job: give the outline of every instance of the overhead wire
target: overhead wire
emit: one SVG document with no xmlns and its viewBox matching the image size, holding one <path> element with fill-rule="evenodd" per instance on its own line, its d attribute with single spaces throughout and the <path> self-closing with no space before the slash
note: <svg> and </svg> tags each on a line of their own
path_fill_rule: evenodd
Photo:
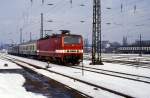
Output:
<svg viewBox="0 0 150 98">
<path fill-rule="evenodd" d="M 62 6 L 65 6 L 65 2 L 63 3 L 60 4 L 60 3 L 57 5 L 54 6 L 56 7 L 51 7 L 52 9 L 51 8 L 49 12 L 49 9 L 45 15 L 47 16 L 50 16 L 51 18 L 51 13 L 54 12 L 58 11 L 56 12 L 59 13 L 63 13 L 62 10 L 66 8 Z M 127 6 L 130 6 L 133 5 L 131 6 L 135 5 L 136 2 L 136 5 L 142 1 L 143 0 L 133 0 L 135 1 L 130 1 L 132 2 L 126 4 L 130 4 Z M 117 16 L 120 16 L 116 14 L 115 14 L 107 17 L 102 18 L 104 19 L 104 20 L 109 18 L 113 18 Z M 123 11 L 123 7 L 127 5 L 123 5 L 122 3 L 122 11 L 124 12 L 121 12 L 125 15 L 127 12 L 128 14 L 128 10 Z M 118 28 L 118 26 L 114 24 L 112 24 L 116 26 L 112 27 L 112 29 L 115 29 Z M 138 8 L 138 6 L 136 6 L 136 11 Z M 88 16 L 87 19 L 90 17 L 92 16 Z M 109 28 L 108 26 L 109 30 L 112 30 Z M 65 9 L 68 11 L 70 10 Z M 119 10 L 116 11 L 119 12 Z M 84 19 L 86 17 L 85 15 Z M 63 23 L 64 25 L 66 24 L 64 23 Z M 117 6 L 116 9 L 118 8 Z M 61 2 L 63 1 L 59 1 Z M 58 6 L 59 4 L 59 8 Z M 113 10 L 115 10 L 114 8 Z M 52 22 L 51 24 L 53 24 Z M 51 10 L 52 10 L 52 11 L 51 12 Z M 92 10 L 91 9 L 91 11 L 92 11 Z M 142 17 L 142 16 L 141 15 L 141 17 Z M 56 18 L 56 20 L 57 20 L 57 19 Z M 139 21 L 139 20 L 138 19 L 138 21 Z M 142 20 L 141 19 L 141 21 L 142 21 Z M 46 22 L 46 21 L 45 20 L 45 22 Z M 116 27 L 116 28 L 115 28 L 115 27 Z"/>
</svg>

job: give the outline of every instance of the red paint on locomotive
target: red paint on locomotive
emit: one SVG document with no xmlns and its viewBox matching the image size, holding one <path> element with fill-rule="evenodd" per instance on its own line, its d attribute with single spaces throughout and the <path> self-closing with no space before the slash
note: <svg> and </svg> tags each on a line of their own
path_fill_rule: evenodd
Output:
<svg viewBox="0 0 150 98">
<path fill-rule="evenodd" d="M 58 62 L 63 63 L 69 63 L 78 64 L 83 58 L 83 40 L 81 35 L 77 35 L 67 34 L 61 33 L 63 34 L 56 34 L 43 39 L 38 40 L 37 43 L 37 56 L 38 54 L 39 58 L 42 58 Z"/>
</svg>

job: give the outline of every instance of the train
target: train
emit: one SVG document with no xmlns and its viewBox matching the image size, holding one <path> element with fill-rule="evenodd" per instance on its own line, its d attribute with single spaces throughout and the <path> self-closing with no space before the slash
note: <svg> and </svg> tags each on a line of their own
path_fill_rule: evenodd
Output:
<svg viewBox="0 0 150 98">
<path fill-rule="evenodd" d="M 14 46 L 8 49 L 8 54 L 21 56 L 28 57 L 33 57 L 39 59 L 41 59 L 56 63 L 56 62 L 60 64 L 65 64 L 65 65 L 70 63 L 74 65 L 77 64 L 79 64 L 83 59 L 83 39 L 81 35 L 71 34 L 70 35 L 70 31 L 66 30 L 61 30 L 61 34 L 53 34 L 40 39 L 23 43 Z"/>
</svg>

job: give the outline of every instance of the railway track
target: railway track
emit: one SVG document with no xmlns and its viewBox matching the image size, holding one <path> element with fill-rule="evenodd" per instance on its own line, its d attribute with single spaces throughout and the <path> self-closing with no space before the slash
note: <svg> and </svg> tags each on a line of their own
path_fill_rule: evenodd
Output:
<svg viewBox="0 0 150 98">
<path fill-rule="evenodd" d="M 79 69 L 82 70 L 91 72 L 101 74 L 112 76 L 126 79 L 135 81 L 140 82 L 146 83 L 150 84 L 150 77 L 138 75 L 125 73 L 121 72 L 106 70 L 98 68 L 86 67 L 87 66 L 81 67 L 83 66 L 72 66 L 71 68 Z"/>
<path fill-rule="evenodd" d="M 110 58 L 109 59 L 105 57 L 105 58 L 102 58 L 103 62 L 107 62 L 107 63 L 119 63 L 119 64 L 122 64 L 127 66 L 134 66 L 134 67 L 147 68 L 147 69 L 150 69 L 150 61 L 148 60 L 149 62 L 146 61 L 146 62 L 138 61 L 138 60 L 134 60 L 132 59 L 131 61 L 129 57 L 121 57 L 121 56 L 119 57 Z M 91 60 L 91 58 L 88 57 L 84 58 L 85 60 Z M 140 59 L 139 60 L 140 60 Z"/>
<path fill-rule="evenodd" d="M 123 60 L 109 59 L 101 59 L 104 61 L 102 62 L 111 63 L 117 64 L 115 63 L 124 65 L 128 66 L 132 66 L 137 67 L 150 69 L 150 62 L 143 62 L 133 61 Z M 89 60 L 91 59 L 87 59 L 87 58 L 84 60 Z"/>
<path fill-rule="evenodd" d="M 36 69 L 42 69 L 48 71 L 52 73 L 55 73 L 69 78 L 69 77 L 59 73 L 52 71 L 48 70 L 45 68 L 39 67 L 37 66 L 23 61 L 15 59 L 16 58 L 10 58 L 12 59 L 8 58 L 3 58 L 3 60 L 6 60 L 16 64 L 20 66 L 26 70 L 30 72 L 34 72 L 33 70 L 28 67 L 25 66 L 19 63 L 19 62 L 24 63 L 30 66 L 35 68 Z M 81 92 L 74 89 L 72 90 L 75 91 L 82 95 L 86 96 L 88 98 L 92 98 L 92 97 L 86 94 Z M 67 88 L 71 89 L 73 88 L 71 88 L 66 85 L 64 86 Z M 49 77 L 44 76 L 47 78 Z M 36 73 L 37 72 L 35 72 L 35 73 Z M 38 72 L 38 74 L 39 74 L 39 73 Z M 41 73 L 41 75 L 42 75 L 42 74 Z M 56 80 L 56 82 L 57 82 L 57 81 Z"/>
<path fill-rule="evenodd" d="M 145 62 L 131 61 L 118 60 L 112 59 L 114 60 L 104 59 L 103 62 L 112 63 L 116 63 L 123 64 L 127 66 L 132 66 L 137 67 L 150 69 L 150 63 L 149 62 Z"/>
<path fill-rule="evenodd" d="M 24 67 L 27 68 L 29 67 L 26 67 L 18 62 L 24 63 L 36 69 L 41 69 L 47 71 L 51 73 L 56 73 L 54 74 L 60 75 L 64 77 L 66 77 L 70 79 L 74 79 L 72 80 L 77 81 L 85 84 L 93 87 L 99 89 L 101 89 L 110 93 L 120 96 L 124 98 L 135 98 L 131 96 L 120 92 L 112 89 L 106 88 L 102 86 L 97 85 L 83 80 L 82 79 L 78 79 L 71 76 L 70 76 L 60 73 L 44 68 L 40 67 L 30 63 L 22 61 L 23 60 L 19 60 L 14 58 L 4 58 L 6 59 L 14 63 L 15 63 L 20 66 L 24 68 Z M 93 98 L 92 97 L 81 92 L 80 93 L 85 95 L 89 97 L 89 98 Z"/>
</svg>

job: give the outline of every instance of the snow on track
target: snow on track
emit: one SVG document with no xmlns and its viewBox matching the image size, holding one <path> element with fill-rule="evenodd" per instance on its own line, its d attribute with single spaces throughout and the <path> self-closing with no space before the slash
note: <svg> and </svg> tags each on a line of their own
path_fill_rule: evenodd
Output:
<svg viewBox="0 0 150 98">
<path fill-rule="evenodd" d="M 90 72 L 85 71 L 84 74 L 84 76 L 82 76 L 81 70 L 77 69 L 69 68 L 69 67 L 54 65 L 56 64 L 51 64 L 49 70 L 55 71 L 63 74 L 71 76 L 75 78 L 90 82 L 90 83 L 94 83 L 94 84 L 98 85 L 118 91 L 122 93 L 130 95 L 137 98 L 148 98 L 150 95 L 149 90 L 150 92 L 150 85 L 145 83 L 137 82 L 130 80 L 120 78 L 104 75 L 102 75 Z M 74 83 L 69 80 L 65 79 L 55 76 L 51 76 L 52 75 L 45 71 L 40 69 L 34 69 L 37 71 L 46 75 L 46 76 L 50 76 L 53 78 L 54 78 L 60 82 L 66 83 L 64 84 L 72 83 L 69 85 L 76 87 Z M 41 67 L 45 68 L 46 64 L 47 63 L 41 62 L 34 60 L 24 59 L 26 58 L 15 57 L 30 63 L 32 62 L 32 64 L 39 66 L 43 66 Z M 102 67 L 105 66 L 110 67 L 110 70 L 113 65 L 114 64 L 107 63 L 103 65 L 98 65 Z M 96 95 L 100 94 L 101 95 L 96 98 L 99 98 L 104 93 L 96 93 Z M 122 66 L 123 65 L 118 65 L 121 70 Z M 124 68 L 129 68 L 128 66 L 124 66 Z M 127 73 L 129 69 L 126 69 Z M 143 71 L 147 69 L 142 69 Z M 150 76 L 149 74 L 145 74 L 149 76 Z M 64 81 L 69 81 L 68 83 Z M 105 95 L 105 97 L 103 96 L 105 98 L 107 97 Z M 95 96 L 95 94 L 92 95 Z M 84 62 L 87 63 L 89 62 Z M 131 66 L 130 68 L 132 69 Z M 78 87 L 79 83 L 77 86 Z M 141 69 L 140 67 L 139 69 Z M 119 70 L 118 68 L 117 70 Z M 86 87 L 88 87 L 87 85 Z M 106 94 L 105 92 L 104 96 L 105 94 Z"/>
<path fill-rule="evenodd" d="M 121 72 L 125 73 L 138 75 L 150 77 L 150 69 L 144 68 L 139 67 L 139 68 L 136 67 L 123 65 L 119 64 L 105 63 L 103 64 L 105 65 L 95 65 L 93 66 L 89 65 L 90 61 L 86 61 L 85 59 L 84 64 L 84 66 L 95 68 L 99 69 L 97 68 L 101 69 L 113 71 Z"/>
<path fill-rule="evenodd" d="M 119 64 L 105 63 L 103 64 L 105 65 L 96 65 L 92 66 L 88 64 L 92 61 L 86 60 L 84 60 L 84 66 L 95 68 L 98 68 L 106 70 L 121 72 L 131 74 L 137 75 L 150 77 L 150 69 L 142 68 L 138 68 L 136 67 L 123 65 Z M 49 65 L 45 62 L 35 60 L 21 57 L 13 56 L 8 55 L 11 57 L 15 57 L 14 58 L 22 60 L 30 63 L 31 61 L 33 65 L 34 64 L 41 67 L 46 68 L 47 65 Z M 54 64 L 50 64 L 51 67 L 59 67 L 58 65 Z"/>
<path fill-rule="evenodd" d="M 94 97 L 95 98 L 125 98 L 123 97 L 110 92 L 97 88 L 94 87 L 96 86 L 91 86 L 87 84 L 77 81 L 76 80 L 65 77 L 64 76 L 53 73 L 51 73 L 48 71 L 41 69 L 37 69 L 31 66 L 30 66 L 27 64 L 20 62 L 18 63 L 21 65 L 26 66 L 26 67 L 31 69 L 40 74 L 42 74 L 61 83 L 70 87 L 74 89 L 78 90 L 78 91 L 90 96 Z"/>
<path fill-rule="evenodd" d="M 42 95 L 33 93 L 31 92 L 27 92 L 25 88 L 23 87 L 23 83 L 24 84 L 26 80 L 25 79 L 22 75 L 18 74 L 10 73 L 0 73 L 0 98 L 47 98 L 43 96 Z M 0 55 L 0 70 L 4 71 L 5 70 L 21 69 L 22 69 L 21 67 L 13 63 L 6 60 L 3 60 Z M 4 65 L 7 64 L 7 66 Z"/>
<path fill-rule="evenodd" d="M 150 85 L 145 83 L 137 82 L 130 80 L 114 77 L 106 75 L 102 75 L 90 72 L 85 71 L 84 73 L 84 77 L 83 75 L 82 77 L 81 70 L 68 68 L 64 67 L 65 68 L 61 67 L 53 67 L 48 70 L 50 70 L 65 74 L 65 75 L 69 75 L 76 78 L 81 79 L 85 81 L 87 81 L 94 84 L 102 86 L 106 88 L 107 88 L 118 91 L 127 95 L 128 95 L 138 98 L 146 98 L 150 95 L 149 90 L 150 92 Z M 144 93 L 143 91 L 144 89 Z"/>
</svg>

